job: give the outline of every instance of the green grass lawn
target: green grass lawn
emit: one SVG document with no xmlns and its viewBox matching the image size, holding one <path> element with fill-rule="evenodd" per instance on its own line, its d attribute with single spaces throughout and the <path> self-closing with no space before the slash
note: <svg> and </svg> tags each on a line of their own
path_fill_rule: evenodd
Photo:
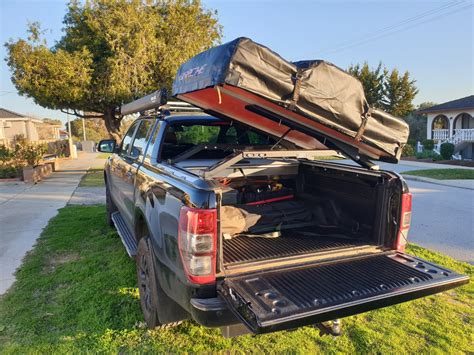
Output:
<svg viewBox="0 0 474 355">
<path fill-rule="evenodd" d="M 87 172 L 82 178 L 79 184 L 79 186 L 84 187 L 100 187 L 105 186 L 104 177 L 104 169 L 102 168 L 92 168 L 87 171 Z"/>
<path fill-rule="evenodd" d="M 307 354 L 320 353 L 468 353 L 473 351 L 474 288 L 472 283 L 457 289 L 433 296 L 343 319 L 343 335 L 337 338 L 327 336 L 321 337 L 318 330 L 311 327 L 259 336 L 247 335 L 231 339 L 224 339 L 218 330 L 201 327 L 192 321 L 187 321 L 172 330 L 150 331 L 143 328 L 136 286 L 134 262 L 128 257 L 115 231 L 105 224 L 105 206 L 71 206 L 61 209 L 44 230 L 35 248 L 26 257 L 17 274 L 17 282 L 0 300 L 0 353 L 51 353 L 92 352 L 115 353 L 138 352 L 195 352 L 228 351 L 235 353 L 268 353 L 283 352 Z M 412 245 L 409 252 L 464 273 L 473 274 L 474 267 Z"/>
<path fill-rule="evenodd" d="M 462 169 L 450 168 L 448 169 L 436 169 L 416 170 L 403 172 L 400 174 L 425 177 L 442 180 L 453 179 L 474 179 L 474 169 Z"/>
</svg>

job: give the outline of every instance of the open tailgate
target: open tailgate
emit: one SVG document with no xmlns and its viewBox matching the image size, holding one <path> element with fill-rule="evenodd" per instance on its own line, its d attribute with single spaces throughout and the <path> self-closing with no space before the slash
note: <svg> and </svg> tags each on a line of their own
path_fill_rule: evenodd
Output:
<svg viewBox="0 0 474 355">
<path fill-rule="evenodd" d="M 440 292 L 467 283 L 469 278 L 424 260 L 401 253 L 388 253 L 329 263 L 304 265 L 290 269 L 275 270 L 228 278 L 219 286 L 219 292 L 236 316 L 254 333 L 264 333 L 293 328 L 327 321 L 407 301 Z"/>
<path fill-rule="evenodd" d="M 402 149 L 407 142 L 409 130 L 406 122 L 387 113 L 370 107 L 367 102 L 362 85 L 357 79 L 330 63 L 320 60 L 293 62 L 287 61 L 271 50 L 246 38 L 239 38 L 228 43 L 210 49 L 199 54 L 183 64 L 179 69 L 173 85 L 173 95 L 218 117 L 225 117 L 245 124 L 278 137 L 282 137 L 304 149 L 319 149 L 315 139 L 330 148 L 339 150 L 351 157 L 361 157 L 396 162 L 400 157 Z"/>
</svg>

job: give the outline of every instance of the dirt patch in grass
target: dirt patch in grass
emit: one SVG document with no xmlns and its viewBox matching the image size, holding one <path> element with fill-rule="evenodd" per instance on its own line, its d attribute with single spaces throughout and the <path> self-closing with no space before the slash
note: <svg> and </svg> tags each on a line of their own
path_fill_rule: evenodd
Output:
<svg viewBox="0 0 474 355">
<path fill-rule="evenodd" d="M 54 257 L 50 261 L 50 265 L 55 266 L 70 262 L 79 260 L 80 258 L 79 254 L 77 253 L 73 253 L 71 254 L 61 254 Z"/>
<path fill-rule="evenodd" d="M 48 260 L 47 261 L 45 267 L 43 268 L 43 272 L 46 273 L 50 273 L 54 271 L 58 266 L 64 264 L 80 260 L 81 257 L 80 257 L 79 253 L 61 253 L 63 254 L 54 255 Z"/>
<path fill-rule="evenodd" d="M 104 177 L 104 169 L 102 168 L 92 168 L 87 171 L 87 172 L 82 178 L 79 184 L 80 187 L 100 187 L 105 186 Z"/>
<path fill-rule="evenodd" d="M 219 352 L 242 353 L 288 353 L 297 354 L 320 353 L 468 353 L 473 350 L 474 288 L 472 282 L 453 291 L 373 311 L 343 319 L 343 335 L 335 339 L 329 336 L 320 337 L 318 330 L 311 326 L 259 336 L 247 335 L 231 339 L 222 338 L 218 329 L 205 328 L 192 321 L 186 321 L 177 327 L 168 330 L 152 331 L 143 328 L 143 319 L 139 304 L 134 263 L 127 255 L 115 231 L 106 225 L 104 206 L 70 206 L 60 210 L 45 229 L 33 251 L 28 254 L 17 274 L 17 281 L 0 300 L 0 353 L 8 353 L 170 353 L 181 352 L 200 353 Z M 411 244 L 407 252 L 472 276 L 474 267 Z M 58 263 L 56 268 L 46 275 L 42 273 L 43 268 L 52 262 Z"/>
</svg>

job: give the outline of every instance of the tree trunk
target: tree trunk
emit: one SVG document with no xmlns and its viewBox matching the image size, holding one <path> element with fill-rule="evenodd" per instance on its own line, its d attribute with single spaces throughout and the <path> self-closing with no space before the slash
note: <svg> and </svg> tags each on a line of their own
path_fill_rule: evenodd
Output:
<svg viewBox="0 0 474 355">
<path fill-rule="evenodd" d="M 111 138 L 115 139 L 118 143 L 121 141 L 120 126 L 121 121 L 121 117 L 117 117 L 115 114 L 115 109 L 114 107 L 110 107 L 104 110 L 104 117 L 105 125 L 109 134 Z"/>
</svg>

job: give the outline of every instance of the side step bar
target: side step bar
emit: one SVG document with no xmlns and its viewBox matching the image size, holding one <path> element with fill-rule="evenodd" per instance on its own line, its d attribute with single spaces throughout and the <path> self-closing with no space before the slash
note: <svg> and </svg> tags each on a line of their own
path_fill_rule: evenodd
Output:
<svg viewBox="0 0 474 355">
<path fill-rule="evenodd" d="M 136 256 L 137 250 L 137 244 L 135 239 L 132 234 L 129 230 L 123 218 L 119 212 L 114 212 L 111 216 L 116 228 L 116 229 L 129 256 L 133 258 Z"/>
</svg>

